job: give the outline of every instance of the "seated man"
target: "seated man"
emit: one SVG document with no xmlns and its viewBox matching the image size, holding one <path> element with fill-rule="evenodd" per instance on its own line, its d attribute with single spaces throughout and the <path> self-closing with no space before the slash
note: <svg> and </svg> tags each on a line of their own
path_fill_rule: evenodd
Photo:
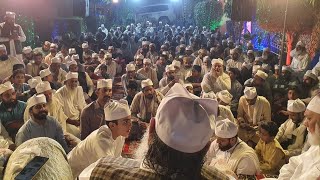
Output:
<svg viewBox="0 0 320 180">
<path fill-rule="evenodd" d="M 20 62 L 17 58 L 12 56 L 8 56 L 8 53 L 5 45 L 1 44 L 0 45 L 0 66 L 2 70 L 0 72 L 0 83 L 8 77 L 12 75 L 13 70 L 13 66 L 16 64 L 20 64 L 23 62 Z M 24 66 L 23 64 L 22 66 Z"/>
<path fill-rule="evenodd" d="M 231 170 L 238 175 L 254 175 L 259 172 L 260 168 L 258 158 L 254 150 L 250 147 L 237 136 L 238 128 L 237 124 L 233 122 L 228 119 L 224 119 L 217 122 L 215 129 L 215 134 L 217 138 L 216 140 L 212 142 L 209 150 L 207 154 L 207 163 L 219 169 L 222 169 L 227 167 Z"/>
<path fill-rule="evenodd" d="M 212 63 L 212 67 L 210 72 L 205 75 L 204 74 L 203 80 L 201 83 L 201 85 L 203 92 L 207 93 L 211 91 L 212 91 L 215 93 L 220 92 L 218 91 L 226 90 L 230 91 L 231 89 L 231 81 L 230 76 L 223 72 L 223 60 L 219 59 L 213 59 L 211 63 Z"/>
<path fill-rule="evenodd" d="M 143 68 L 139 69 L 137 72 L 143 75 L 147 78 L 151 79 L 151 81 L 153 82 L 155 89 L 156 87 L 157 89 L 159 81 L 158 83 L 157 73 L 152 67 L 151 60 L 149 59 L 144 59 L 143 62 Z"/>
<path fill-rule="evenodd" d="M 258 142 L 259 138 L 256 132 L 257 128 L 259 122 L 266 121 L 271 121 L 271 110 L 270 105 L 267 99 L 261 96 L 257 96 L 257 92 L 255 87 L 246 87 L 244 91 L 244 96 L 241 97 L 239 101 L 238 111 L 237 118 L 240 127 L 239 130 L 239 138 L 248 143 L 250 142 L 249 146 L 253 146 Z"/>
<path fill-rule="evenodd" d="M 124 99 L 119 101 L 114 101 L 107 103 L 104 109 L 104 117 L 103 124 L 105 124 L 98 129 L 94 131 L 84 140 L 77 145 L 68 155 L 68 160 L 73 172 L 74 177 L 76 177 L 88 166 L 99 159 L 106 156 L 110 156 L 117 157 L 121 156 L 122 150 L 125 140 L 129 135 L 132 126 L 131 121 L 131 113 L 128 104 Z"/>
<path fill-rule="evenodd" d="M 149 79 L 145 80 L 144 79 L 141 83 L 142 91 L 135 95 L 135 96 L 132 102 L 130 110 L 131 110 L 133 116 L 138 118 L 145 122 L 149 123 L 150 119 L 155 116 L 160 103 L 163 98 L 163 96 L 159 91 L 155 90 L 153 86 L 153 82 Z"/>
<path fill-rule="evenodd" d="M 302 97 L 304 99 L 300 99 L 307 104 L 311 101 L 311 99 L 317 95 L 320 91 L 320 86 L 318 77 L 309 70 L 304 74 L 303 79 L 302 87 L 303 85 Z"/>
<path fill-rule="evenodd" d="M 42 62 L 43 61 L 43 57 L 41 52 L 39 51 L 35 51 L 33 57 L 33 61 L 29 62 L 26 67 L 26 73 L 29 74 L 34 77 L 37 76 L 39 76 L 40 70 L 48 68 L 48 65 Z"/>
<path fill-rule="evenodd" d="M 39 137 L 48 137 L 53 139 L 57 141 L 63 148 L 68 154 L 69 150 L 64 137 L 62 128 L 58 121 L 52 117 L 48 116 L 47 103 L 46 98 L 42 93 L 41 95 L 37 95 L 30 98 L 29 103 L 29 109 L 26 110 L 29 111 L 31 117 L 19 130 L 16 136 L 16 140 L 15 142 L 17 146 L 21 145 L 23 143 L 28 140 Z"/>
<path fill-rule="evenodd" d="M 26 108 L 26 103 L 25 103 L 21 101 L 17 100 L 16 93 L 12 85 L 9 81 L 5 83 L 0 85 L 0 95 L 1 99 L 0 106 L 0 118 L 1 122 L 8 132 L 11 138 L 15 139 L 14 138 L 19 129 L 23 124 L 23 114 Z"/>
<path fill-rule="evenodd" d="M 141 81 L 146 79 L 146 77 L 139 73 L 136 73 L 135 65 L 133 64 L 128 64 L 126 67 L 126 74 L 123 74 L 121 78 L 121 82 L 122 84 L 126 95 L 128 94 L 127 91 L 127 87 L 130 82 L 130 81 L 134 81 L 138 84 L 139 88 L 138 89 L 140 92 L 141 88 Z"/>
<path fill-rule="evenodd" d="M 70 72 L 66 75 L 66 78 L 65 85 L 56 91 L 55 95 L 54 95 L 57 99 L 63 106 L 64 113 L 66 114 L 68 118 L 66 127 L 68 132 L 76 136 L 76 137 L 80 137 L 80 131 L 78 127 L 80 126 L 80 120 L 79 122 L 81 112 L 86 105 L 86 102 L 85 102 L 83 90 L 81 86 L 78 86 L 78 73 Z"/>
<path fill-rule="evenodd" d="M 269 102 L 272 102 L 273 97 L 272 96 L 272 92 L 268 81 L 266 81 L 268 74 L 267 74 L 261 70 L 259 70 L 254 74 L 253 78 L 247 80 L 244 84 L 246 86 L 250 86 L 255 87 L 259 96 L 261 96 L 266 97 Z"/>
<path fill-rule="evenodd" d="M 61 66 L 61 58 L 55 57 L 51 59 L 51 63 L 49 67 L 51 73 L 53 77 L 53 79 L 52 84 L 53 82 L 55 86 L 59 88 L 64 85 L 63 84 L 63 83 L 65 80 L 67 72 L 62 69 Z"/>
<path fill-rule="evenodd" d="M 173 85 L 177 83 L 183 84 L 183 81 L 178 78 L 175 73 L 175 69 L 173 65 L 167 65 L 165 69 L 165 72 L 166 76 L 161 79 L 159 83 L 159 88 L 161 93 L 164 95 L 168 92 Z"/>
<path fill-rule="evenodd" d="M 217 120 L 229 119 L 231 121 L 236 123 L 236 120 L 233 115 L 230 109 L 230 104 L 232 99 L 232 95 L 226 90 L 222 90 L 224 91 L 221 91 L 216 94 L 218 103 L 219 103 L 218 115 Z"/>
<path fill-rule="evenodd" d="M 112 55 L 113 54 L 107 53 L 106 53 L 104 57 L 104 62 L 97 66 L 94 72 L 96 74 L 99 76 L 101 76 L 100 66 L 102 65 L 106 65 L 107 67 L 107 72 L 105 73 L 109 74 L 111 79 L 115 77 L 117 68 L 117 63 L 113 60 Z"/>
<path fill-rule="evenodd" d="M 97 161 L 84 170 L 79 177 L 80 180 L 89 178 L 118 179 L 123 179 L 127 177 L 130 179 L 172 179 L 183 179 L 187 180 L 202 179 L 228 179 L 228 177 L 220 172 L 215 167 L 208 167 L 203 165 L 205 156 L 209 147 L 208 142 L 213 133 L 210 123 L 209 116 L 216 116 L 217 103 L 215 100 L 207 99 L 203 100 L 190 95 L 186 89 L 180 84 L 175 84 L 169 91 L 166 97 L 162 101 L 156 115 L 155 120 L 151 120 L 148 134 L 147 147 L 143 153 L 144 155 L 142 163 L 129 163 L 133 160 L 125 159 L 114 159 L 111 163 L 109 157 L 103 158 Z M 188 106 L 181 106 L 181 104 L 188 104 Z M 170 135 L 175 133 L 175 136 Z"/>
<path fill-rule="evenodd" d="M 297 100 L 288 100 L 287 112 L 290 118 L 286 121 L 280 126 L 279 131 L 274 139 L 278 140 L 281 145 L 285 151 L 284 151 L 287 158 L 301 154 L 302 149 L 304 145 L 305 139 L 306 141 L 307 131 L 305 125 L 303 124 L 304 116 L 303 114 L 306 108 L 304 103 L 299 99 L 295 99 Z"/>
</svg>

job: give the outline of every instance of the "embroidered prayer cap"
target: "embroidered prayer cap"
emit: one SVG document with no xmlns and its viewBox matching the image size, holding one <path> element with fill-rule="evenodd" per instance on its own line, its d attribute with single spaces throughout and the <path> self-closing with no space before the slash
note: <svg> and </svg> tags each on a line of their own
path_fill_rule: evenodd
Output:
<svg viewBox="0 0 320 180">
<path fill-rule="evenodd" d="M 5 16 L 11 18 L 15 18 L 15 15 L 17 15 L 13 12 L 7 11 Z"/>
<path fill-rule="evenodd" d="M 15 89 L 14 88 L 10 81 L 8 81 L 0 85 L 0 95 L 7 91 L 11 89 Z"/>
<path fill-rule="evenodd" d="M 37 95 L 35 95 L 30 98 L 28 102 L 28 106 L 31 108 L 36 105 L 41 104 L 45 104 L 47 103 L 45 95 L 41 94 Z"/>
<path fill-rule="evenodd" d="M 70 48 L 69 50 L 69 54 L 76 54 L 76 49 L 74 48 Z"/>
<path fill-rule="evenodd" d="M 253 98 L 257 97 L 257 92 L 255 87 L 245 87 L 244 91 L 244 95 L 246 99 L 255 99 Z"/>
<path fill-rule="evenodd" d="M 97 82 L 97 89 L 104 88 L 112 89 L 112 79 L 99 79 Z"/>
<path fill-rule="evenodd" d="M 216 94 L 218 98 L 224 102 L 224 103 L 229 104 L 230 104 L 233 97 L 228 91 L 229 90 L 224 90 L 222 91 L 221 91 Z"/>
<path fill-rule="evenodd" d="M 32 52 L 32 48 L 29 46 L 25 47 L 24 47 L 22 51 L 24 54 L 28 54 Z"/>
<path fill-rule="evenodd" d="M 34 77 L 28 80 L 28 84 L 32 90 L 34 88 L 38 85 L 36 84 L 39 84 L 41 81 L 42 83 L 41 77 L 39 76 L 35 76 L 37 77 Z"/>
<path fill-rule="evenodd" d="M 122 100 L 116 101 L 117 100 L 110 102 L 106 104 L 104 108 L 105 120 L 108 121 L 118 120 L 129 116 L 131 115 L 131 112 L 127 101 L 126 100 Z"/>
<path fill-rule="evenodd" d="M 305 74 L 304 75 L 305 77 L 309 77 L 315 80 L 318 80 L 318 78 L 313 72 L 312 74 L 312 70 L 307 70 Z"/>
<path fill-rule="evenodd" d="M 57 57 L 55 57 L 51 59 L 51 63 L 61 63 L 61 58 Z"/>
<path fill-rule="evenodd" d="M 149 86 L 153 86 L 153 82 L 149 79 L 145 79 L 147 80 L 142 80 L 141 85 L 142 89 L 145 87 Z"/>
<path fill-rule="evenodd" d="M 73 79 L 78 79 L 78 73 L 76 72 L 68 72 L 66 76 L 66 80 Z"/>
<path fill-rule="evenodd" d="M 315 113 L 320 114 L 320 107 L 319 109 L 320 101 L 320 96 L 319 94 L 315 96 L 310 102 L 307 107 L 307 109 Z"/>
<path fill-rule="evenodd" d="M 143 60 L 143 64 L 147 64 L 147 63 L 151 64 L 151 60 L 148 58 L 144 58 Z"/>
<path fill-rule="evenodd" d="M 37 85 L 35 88 L 37 93 L 39 94 L 44 92 L 47 91 L 52 90 L 50 83 L 47 81 L 43 81 L 38 84 Z"/>
<path fill-rule="evenodd" d="M 235 137 L 238 133 L 238 128 L 237 124 L 236 124 L 228 119 L 224 119 L 224 120 L 217 121 L 216 124 L 215 131 L 215 135 L 220 138 L 226 138 L 226 139 Z"/>
<path fill-rule="evenodd" d="M 127 72 L 131 71 L 135 71 L 135 65 L 133 64 L 127 64 L 126 66 L 126 70 Z"/>
<path fill-rule="evenodd" d="M 167 65 L 165 68 L 166 73 L 167 72 L 171 71 L 175 71 L 175 67 L 171 64 L 172 65 Z"/>
<path fill-rule="evenodd" d="M 44 69 L 40 71 L 40 77 L 43 78 L 50 75 L 51 74 L 51 70 L 50 72 L 49 68 L 45 69 Z"/>
<path fill-rule="evenodd" d="M 209 116 L 213 116 L 216 117 L 217 113 L 218 105 L 217 101 L 212 99 L 203 99 L 191 94 L 180 84 L 176 83 L 168 92 L 159 105 L 158 110 L 155 117 L 155 126 L 156 132 L 161 141 L 170 147 L 178 151 L 188 153 L 193 153 L 198 152 L 206 146 L 213 134 L 213 130 L 211 125 Z"/>
<path fill-rule="evenodd" d="M 0 50 L 6 50 L 6 46 L 3 44 L 0 45 Z"/>
<path fill-rule="evenodd" d="M 258 70 L 256 74 L 255 75 L 263 79 L 264 80 L 266 80 L 268 76 L 266 73 L 261 70 Z"/>
<path fill-rule="evenodd" d="M 299 99 L 295 99 L 297 100 L 288 100 L 287 109 L 288 111 L 296 113 L 304 112 L 306 108 L 305 104 Z"/>
<path fill-rule="evenodd" d="M 180 68 L 181 66 L 181 62 L 176 60 L 173 60 L 172 63 L 173 66 L 176 67 Z"/>
<path fill-rule="evenodd" d="M 223 65 L 224 64 L 223 60 L 219 58 L 220 59 L 213 59 L 211 62 L 212 65 L 217 64 L 217 63 Z"/>
</svg>

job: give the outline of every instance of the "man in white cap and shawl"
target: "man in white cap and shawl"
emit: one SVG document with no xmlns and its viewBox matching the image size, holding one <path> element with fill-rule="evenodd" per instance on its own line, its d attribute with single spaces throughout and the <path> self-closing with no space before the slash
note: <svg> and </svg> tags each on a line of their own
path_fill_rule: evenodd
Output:
<svg viewBox="0 0 320 180">
<path fill-rule="evenodd" d="M 135 54 L 136 55 L 141 54 L 145 57 L 146 57 L 149 50 L 149 48 L 150 42 L 148 41 L 142 41 L 142 45 L 140 49 L 139 48 Z"/>
<path fill-rule="evenodd" d="M 238 48 L 233 48 L 235 49 L 230 50 L 230 53 L 231 59 L 227 60 L 226 65 L 226 69 L 228 70 L 230 68 L 236 68 L 240 70 L 241 70 L 243 62 L 241 59 L 240 55 L 241 57 L 241 55 Z"/>
<path fill-rule="evenodd" d="M 32 77 L 39 76 L 40 70 L 45 69 L 49 67 L 48 65 L 42 62 L 43 60 L 43 56 L 41 52 L 39 51 L 34 51 L 33 56 L 33 60 L 27 64 L 26 69 L 26 74 L 28 74 L 32 76 Z"/>
<path fill-rule="evenodd" d="M 36 95 L 30 98 L 29 102 L 28 100 L 28 105 L 29 109 L 25 109 L 30 112 L 30 118 L 19 130 L 16 136 L 16 138 L 15 142 L 17 146 L 21 145 L 21 144 L 30 139 L 36 138 L 39 137 L 48 137 L 53 139 L 57 141 L 63 148 L 66 152 L 69 152 L 69 150 L 66 143 L 61 125 L 58 122 L 54 117 L 48 116 L 48 112 L 47 105 L 46 96 L 42 94 L 38 95 Z"/>
<path fill-rule="evenodd" d="M 28 64 L 31 60 L 32 62 L 33 56 L 33 51 L 31 47 L 32 46 L 25 46 L 27 47 L 23 47 L 22 52 L 22 59 L 24 64 Z"/>
<path fill-rule="evenodd" d="M 116 74 L 117 70 L 117 64 L 114 60 L 113 61 L 112 54 L 108 52 L 104 56 L 104 62 L 97 66 L 94 72 L 96 74 L 99 76 L 101 75 L 100 68 L 101 65 L 103 64 L 107 65 L 107 74 L 109 74 L 111 78 L 114 78 Z"/>
<path fill-rule="evenodd" d="M 138 84 L 139 88 L 138 89 L 140 92 L 141 88 L 141 81 L 147 79 L 144 75 L 141 74 L 136 72 L 136 68 L 134 64 L 127 64 L 126 69 L 126 73 L 121 76 L 121 82 L 122 84 L 126 95 L 128 94 L 127 91 L 127 86 L 129 85 L 130 81 L 134 81 Z"/>
<path fill-rule="evenodd" d="M 150 79 L 146 79 L 141 82 L 142 91 L 135 95 L 130 108 L 132 115 L 138 118 L 144 122 L 145 122 L 149 123 L 151 118 L 155 116 L 160 103 L 163 98 L 163 95 L 157 90 L 155 90 L 153 83 Z"/>
<path fill-rule="evenodd" d="M 303 87 L 302 96 L 302 101 L 306 103 L 307 105 L 310 102 L 313 97 L 317 95 L 320 91 L 320 86 L 318 77 L 310 70 L 307 70 L 303 77 L 302 89 Z"/>
<path fill-rule="evenodd" d="M 156 50 L 156 45 L 154 43 L 150 43 L 149 46 L 149 50 L 146 56 L 146 58 L 149 58 L 151 60 L 152 64 L 155 64 L 159 56 L 159 55 Z"/>
<path fill-rule="evenodd" d="M 311 59 L 310 58 L 306 50 L 305 44 L 301 41 L 300 41 L 296 44 L 296 48 L 292 51 L 291 50 L 290 56 L 293 58 L 291 63 L 290 66 L 291 67 L 293 71 L 298 72 L 303 72 L 307 67 Z"/>
<path fill-rule="evenodd" d="M 51 59 L 51 63 L 49 67 L 49 69 L 53 77 L 53 83 L 54 83 L 56 87 L 60 87 L 64 85 L 63 84 L 66 78 L 67 72 L 62 69 L 61 66 L 61 58 L 55 57 Z"/>
<path fill-rule="evenodd" d="M 159 84 L 157 76 L 157 73 L 155 69 L 153 69 L 151 60 L 147 58 L 143 59 L 143 68 L 139 69 L 137 72 L 143 75 L 147 78 L 151 80 L 153 83 L 155 88 L 158 88 Z"/>
<path fill-rule="evenodd" d="M 143 65 L 145 64 L 143 64 L 144 56 L 141 54 L 137 54 L 134 58 L 134 63 L 136 67 L 137 71 L 138 70 L 144 67 Z"/>
<path fill-rule="evenodd" d="M 50 51 L 50 47 L 51 43 L 49 41 L 45 41 L 42 46 L 43 47 L 38 47 L 34 49 L 34 51 L 38 51 L 42 53 L 43 57 L 45 57 L 50 53 L 49 49 Z"/>
<path fill-rule="evenodd" d="M 295 99 L 297 100 L 288 100 L 287 110 L 288 116 L 289 114 L 289 119 L 282 124 L 279 128 L 279 130 L 275 138 L 280 143 L 282 147 L 285 151 L 284 150 L 287 159 L 293 156 L 300 155 L 306 139 L 307 133 L 306 127 L 303 123 L 304 117 L 304 113 L 306 109 L 306 108 L 305 104 L 299 99 Z"/>
<path fill-rule="evenodd" d="M 8 53 L 9 55 L 17 58 L 22 64 L 22 42 L 26 42 L 26 37 L 23 30 L 22 30 L 21 26 L 15 23 L 15 18 L 16 14 L 13 12 L 6 12 L 6 14 L 4 18 L 5 22 L 1 23 L 0 24 L 0 44 L 4 44 L 8 49 Z"/>
<path fill-rule="evenodd" d="M 253 78 L 247 80 L 244 84 L 246 86 L 250 86 L 255 87 L 259 96 L 263 96 L 267 98 L 270 101 L 268 102 L 272 102 L 273 99 L 272 92 L 269 82 L 267 81 L 268 75 L 268 74 L 261 70 L 257 70 L 257 71 L 253 76 Z"/>
<path fill-rule="evenodd" d="M 212 63 L 212 66 L 211 71 L 204 76 L 201 85 L 203 92 L 207 92 L 205 93 L 212 91 L 215 93 L 220 92 L 218 91 L 226 90 L 230 91 L 231 89 L 231 80 L 229 75 L 223 72 L 223 60 L 221 59 L 213 59 L 211 63 Z"/>
<path fill-rule="evenodd" d="M 121 156 L 122 150 L 125 140 L 129 135 L 132 126 L 131 119 L 131 113 L 127 101 L 123 100 L 115 101 L 109 102 L 105 105 L 104 110 L 104 114 L 103 125 L 98 129 L 94 131 L 84 140 L 77 145 L 68 155 L 68 161 L 71 167 L 74 177 L 77 177 L 88 166 L 101 158 L 106 156 L 119 157 Z"/>
<path fill-rule="evenodd" d="M 99 79 L 97 82 L 97 88 L 95 92 L 97 96 L 97 100 L 85 106 L 81 113 L 80 120 L 80 126 L 81 140 L 85 139 L 88 135 L 103 125 L 105 125 L 104 116 L 104 108 L 105 104 L 113 100 L 111 99 L 112 95 L 112 79 Z"/>
<path fill-rule="evenodd" d="M 6 79 L 6 78 L 11 76 L 13 71 L 13 66 L 16 64 L 23 64 L 17 58 L 12 56 L 8 56 L 8 54 L 7 49 L 5 45 L 0 43 L 0 66 L 2 70 L 0 72 L 0 82 L 1 82 Z"/>
<path fill-rule="evenodd" d="M 251 143 L 252 146 L 253 144 L 252 143 L 256 143 L 259 141 L 259 137 L 256 133 L 257 128 L 259 124 L 258 123 L 262 121 L 271 121 L 271 111 L 270 104 L 266 98 L 262 96 L 257 96 L 257 92 L 255 87 L 245 87 L 244 91 L 244 95 L 240 98 L 238 108 L 237 115 L 237 119 L 239 123 L 239 136 L 243 141 Z"/>
<path fill-rule="evenodd" d="M 228 177 L 221 173 L 216 168 L 203 165 L 204 159 L 207 152 L 210 138 L 213 134 L 213 130 L 210 123 L 210 116 L 216 116 L 217 102 L 211 99 L 201 99 L 192 95 L 180 84 L 175 84 L 169 91 L 166 97 L 162 101 L 157 112 L 155 119 L 151 120 L 149 130 L 146 134 L 148 138 L 143 142 L 148 144 L 143 150 L 141 163 L 128 159 L 112 158 L 108 157 L 100 159 L 85 169 L 79 177 L 80 180 L 91 178 L 120 179 L 124 179 L 129 176 L 132 179 L 170 179 L 174 176 L 175 179 L 228 179 Z M 181 104 L 188 104 L 188 106 L 181 106 Z"/>
<path fill-rule="evenodd" d="M 215 134 L 217 139 L 212 142 L 207 155 L 207 164 L 210 164 L 210 166 L 214 166 L 218 169 L 228 169 L 232 171 L 238 175 L 254 175 L 258 173 L 260 169 L 259 160 L 254 150 L 238 137 L 238 127 L 236 123 L 229 120 L 229 119 L 225 119 L 216 122 L 215 130 Z"/>
<path fill-rule="evenodd" d="M 174 67 L 171 63 L 171 65 L 167 65 L 165 69 L 165 76 L 160 80 L 159 85 L 160 92 L 164 95 L 168 92 L 173 85 L 177 83 L 184 84 L 182 80 L 181 80 L 176 76 L 176 72 Z"/>
<path fill-rule="evenodd" d="M 58 45 L 53 43 L 51 43 L 50 46 L 50 52 L 44 59 L 44 63 L 49 64 L 47 65 L 51 65 L 52 61 L 50 60 L 53 59 L 55 57 L 56 57 L 58 50 Z"/>
<path fill-rule="evenodd" d="M 284 165 L 280 170 L 279 179 L 288 179 L 292 180 L 299 179 L 318 179 L 320 176 L 320 172 L 318 167 L 320 166 L 320 158 L 319 154 L 320 148 L 320 110 L 319 106 L 320 102 L 320 96 L 318 95 L 311 100 L 306 109 L 305 114 L 306 119 L 304 123 L 308 130 L 308 141 L 312 146 L 305 152 L 298 156 L 291 157 L 288 164 Z"/>
<path fill-rule="evenodd" d="M 56 91 L 55 95 L 54 95 L 63 106 L 64 113 L 66 114 L 68 118 L 66 127 L 67 131 L 68 132 L 76 136 L 76 137 L 80 137 L 80 132 L 79 128 L 80 124 L 80 115 L 83 109 L 86 105 L 86 104 L 82 87 L 78 85 L 78 73 L 70 72 L 66 75 L 65 85 Z"/>
</svg>

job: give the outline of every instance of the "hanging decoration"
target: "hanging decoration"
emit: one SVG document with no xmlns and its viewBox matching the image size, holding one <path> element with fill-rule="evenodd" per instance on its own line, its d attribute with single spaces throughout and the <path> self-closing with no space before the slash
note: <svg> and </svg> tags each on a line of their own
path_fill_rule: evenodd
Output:
<svg viewBox="0 0 320 180">
<path fill-rule="evenodd" d="M 223 10 L 222 3 L 218 1 L 214 0 L 209 0 L 205 1 L 199 2 L 195 5 L 194 9 L 194 13 L 195 19 L 197 25 L 202 27 L 203 26 L 210 27 L 211 30 L 213 30 L 220 26 L 220 22 L 222 18 L 223 14 Z"/>
</svg>

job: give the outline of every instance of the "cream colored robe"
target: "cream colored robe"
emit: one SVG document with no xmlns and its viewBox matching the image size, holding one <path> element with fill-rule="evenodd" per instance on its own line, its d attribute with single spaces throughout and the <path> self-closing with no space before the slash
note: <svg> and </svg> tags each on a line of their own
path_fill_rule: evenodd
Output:
<svg viewBox="0 0 320 180">
<path fill-rule="evenodd" d="M 6 78 L 12 75 L 13 65 L 18 64 L 22 64 L 18 59 L 12 56 L 9 56 L 9 59 L 5 61 L 0 61 L 0 68 L 1 66 L 0 75 L 0 82 Z"/>
</svg>

